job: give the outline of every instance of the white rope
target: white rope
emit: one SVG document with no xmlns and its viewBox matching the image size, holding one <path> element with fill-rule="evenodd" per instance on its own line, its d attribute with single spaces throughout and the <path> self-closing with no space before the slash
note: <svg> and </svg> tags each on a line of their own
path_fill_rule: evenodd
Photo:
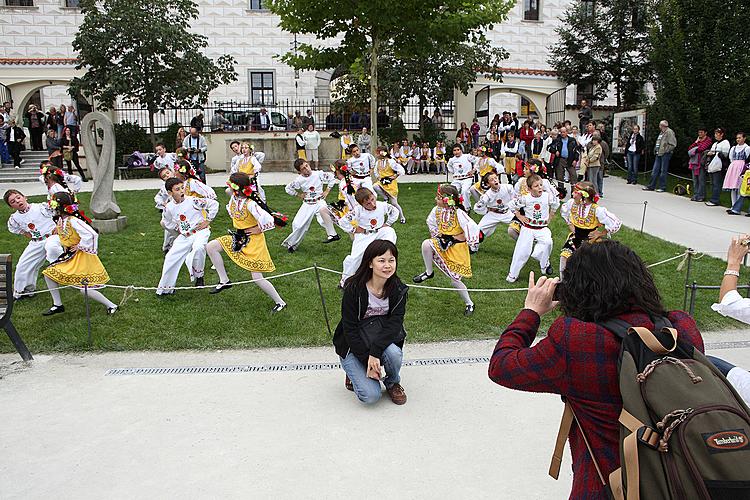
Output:
<svg viewBox="0 0 750 500">
<path fill-rule="evenodd" d="M 29 292 L 25 292 L 17 294 L 18 297 L 28 296 L 32 296 L 38 293 L 49 292 L 50 292 L 50 289 L 39 289 L 41 290 L 37 290 Z M 82 289 L 83 287 L 81 286 L 71 285 L 67 285 L 65 286 L 61 286 L 56 289 L 60 290 L 68 288 L 78 288 Z"/>
<path fill-rule="evenodd" d="M 669 258 L 647 266 L 645 267 L 650 268 L 655 267 L 678 259 L 687 257 L 687 255 L 695 252 L 686 251 L 679 255 Z"/>
</svg>

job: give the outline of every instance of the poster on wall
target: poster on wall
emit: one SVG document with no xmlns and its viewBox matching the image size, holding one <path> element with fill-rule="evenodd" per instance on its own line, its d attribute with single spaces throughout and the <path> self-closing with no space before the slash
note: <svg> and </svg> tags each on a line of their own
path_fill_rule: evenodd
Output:
<svg viewBox="0 0 750 500">
<path fill-rule="evenodd" d="M 633 125 L 639 125 L 641 134 L 645 139 L 646 119 L 646 109 L 637 109 L 628 111 L 620 112 L 614 114 L 613 124 L 612 153 L 624 154 L 627 148 L 629 138 L 632 132 Z"/>
</svg>

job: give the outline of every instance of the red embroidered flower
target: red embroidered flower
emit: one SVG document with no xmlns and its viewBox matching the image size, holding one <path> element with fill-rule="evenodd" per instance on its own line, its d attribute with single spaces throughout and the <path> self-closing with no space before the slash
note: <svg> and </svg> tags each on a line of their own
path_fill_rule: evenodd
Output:
<svg viewBox="0 0 750 500">
<path fill-rule="evenodd" d="M 536 210 L 540 210 L 541 207 L 540 204 L 536 203 L 538 204 L 535 204 L 533 208 Z"/>
<path fill-rule="evenodd" d="M 371 219 L 370 223 L 374 228 L 377 224 L 377 219 Z"/>
<path fill-rule="evenodd" d="M 309 189 L 312 193 L 313 192 L 315 191 L 315 187 L 314 186 L 310 186 Z"/>
<path fill-rule="evenodd" d="M 343 173 L 344 172 L 348 171 L 348 169 L 346 165 L 344 165 L 340 167 L 340 169 Z"/>
<path fill-rule="evenodd" d="M 181 221 L 185 221 L 186 220 L 186 216 L 184 214 L 180 214 L 179 218 L 180 218 Z"/>
<path fill-rule="evenodd" d="M 29 222 L 28 227 L 30 230 L 34 230 L 35 228 L 35 224 L 31 223 L 30 224 Z"/>
</svg>

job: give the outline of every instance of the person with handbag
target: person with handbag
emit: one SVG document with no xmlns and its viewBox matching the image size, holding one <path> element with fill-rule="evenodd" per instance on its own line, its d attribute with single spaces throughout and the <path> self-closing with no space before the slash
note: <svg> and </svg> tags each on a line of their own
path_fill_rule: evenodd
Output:
<svg viewBox="0 0 750 500">
<path fill-rule="evenodd" d="M 403 349 L 406 333 L 403 326 L 409 288 L 397 276 L 398 251 L 395 244 L 387 240 L 374 240 L 365 250 L 359 268 L 345 283 L 341 308 L 341 318 L 333 338 L 333 344 L 346 374 L 345 387 L 353 392 L 363 404 L 374 404 L 381 398 L 381 380 L 391 400 L 398 405 L 406 404 L 406 394 L 400 383 L 400 372 L 403 356 Z"/>
<path fill-rule="evenodd" d="M 60 143 L 64 160 L 67 166 L 68 173 L 72 175 L 72 163 L 75 164 L 77 170 L 83 182 L 88 182 L 87 178 L 80 164 L 78 154 L 79 146 L 79 142 L 70 127 L 66 126 L 63 130 L 63 135 L 60 140 Z"/>
<path fill-rule="evenodd" d="M 724 138 L 725 132 L 723 128 L 717 128 L 714 132 L 714 142 L 706 155 L 708 162 L 706 168 L 706 172 L 710 175 L 712 186 L 712 194 L 710 200 L 704 203 L 708 206 L 720 206 L 720 196 L 723 186 L 724 174 L 729 164 L 729 154 L 731 147 L 729 141 Z"/>
<path fill-rule="evenodd" d="M 698 127 L 698 136 L 688 149 L 688 166 L 691 174 L 693 185 L 693 194 L 691 201 L 701 202 L 705 201 L 706 181 L 706 167 L 705 163 L 706 153 L 711 146 L 712 140 L 705 127 Z"/>
</svg>

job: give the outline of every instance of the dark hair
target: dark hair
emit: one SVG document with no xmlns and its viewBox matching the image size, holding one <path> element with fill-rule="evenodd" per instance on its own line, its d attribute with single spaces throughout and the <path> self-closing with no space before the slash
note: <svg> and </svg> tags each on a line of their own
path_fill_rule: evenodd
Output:
<svg viewBox="0 0 750 500">
<path fill-rule="evenodd" d="M 64 179 L 64 174 L 62 175 L 57 174 L 56 171 L 52 171 L 54 172 L 48 172 L 46 175 L 46 179 L 50 179 L 56 183 L 61 185 L 61 186 L 67 190 L 69 188 L 67 184 Z"/>
<path fill-rule="evenodd" d="M 165 149 L 166 149 L 166 147 L 163 143 L 159 142 L 160 143 L 156 143 L 155 147 L 159 147 L 160 146 Z"/>
<path fill-rule="evenodd" d="M 360 187 L 354 194 L 355 199 L 360 205 L 370 197 L 375 195 L 369 189 L 365 187 Z"/>
<path fill-rule="evenodd" d="M 604 321 L 631 310 L 640 310 L 652 317 L 667 315 L 650 271 L 634 251 L 616 240 L 605 240 L 597 243 L 583 243 L 569 259 L 562 276 L 562 282 L 558 287 L 558 295 L 561 309 L 565 315 L 589 322 Z"/>
<path fill-rule="evenodd" d="M 301 168 L 301 166 L 307 162 L 307 160 L 301 158 L 297 158 L 294 162 L 293 167 L 294 165 L 295 170 L 299 172 Z"/>
<path fill-rule="evenodd" d="M 707 132 L 707 128 L 704 126 L 699 126 L 697 129 L 698 132 L 703 131 L 703 132 Z"/>
<path fill-rule="evenodd" d="M 236 144 L 240 145 L 240 141 L 236 140 L 234 140 L 230 142 L 230 147 L 234 145 L 235 144 Z"/>
<path fill-rule="evenodd" d="M 183 184 L 185 182 L 176 177 L 171 177 L 165 181 L 165 190 L 169 192 L 171 192 L 174 187 L 179 184 Z"/>
<path fill-rule="evenodd" d="M 719 127 L 714 130 L 715 135 L 717 133 L 718 133 L 722 135 L 725 135 L 725 130 L 723 128 Z"/>
<path fill-rule="evenodd" d="M 98 229 L 92 226 L 91 225 L 91 220 L 82 213 L 79 208 L 72 212 L 67 212 L 65 208 L 72 205 L 77 205 L 77 201 L 73 195 L 67 192 L 58 192 L 54 194 L 52 199 L 57 202 L 53 219 L 56 222 L 65 214 L 75 217 L 91 226 L 94 231 L 98 233 Z"/>
<path fill-rule="evenodd" d="M 456 187 L 450 184 L 442 184 L 438 186 L 438 193 L 446 197 L 453 199 L 454 203 L 454 207 L 457 209 L 465 210 L 465 209 L 461 201 L 460 193 Z"/>
<path fill-rule="evenodd" d="M 21 192 L 15 189 L 8 189 L 4 194 L 3 198 L 5 202 L 8 206 L 10 206 L 9 201 L 10 196 L 16 194 L 23 196 L 24 196 Z"/>
<path fill-rule="evenodd" d="M 241 172 L 237 172 L 230 175 L 229 180 L 232 183 L 236 184 L 240 187 L 240 191 L 245 187 L 251 185 L 251 180 L 249 175 L 245 173 Z"/>
<path fill-rule="evenodd" d="M 737 132 L 736 135 L 743 136 L 741 137 L 746 138 L 746 136 L 745 132 Z"/>
<path fill-rule="evenodd" d="M 164 166 L 159 169 L 157 174 L 161 179 L 161 173 L 165 171 L 170 171 L 174 172 L 174 170 L 173 168 L 168 166 Z"/>
<path fill-rule="evenodd" d="M 360 289 L 366 286 L 366 284 L 372 277 L 373 272 L 370 266 L 371 262 L 376 258 L 389 252 L 396 258 L 396 269 L 398 266 L 398 251 L 395 244 L 387 240 L 376 240 L 368 245 L 363 254 L 360 265 L 355 274 L 348 278 L 345 283 L 345 288 L 351 287 Z M 388 298 L 394 289 L 400 282 L 396 272 L 386 281 L 383 290 L 384 296 Z"/>
</svg>

